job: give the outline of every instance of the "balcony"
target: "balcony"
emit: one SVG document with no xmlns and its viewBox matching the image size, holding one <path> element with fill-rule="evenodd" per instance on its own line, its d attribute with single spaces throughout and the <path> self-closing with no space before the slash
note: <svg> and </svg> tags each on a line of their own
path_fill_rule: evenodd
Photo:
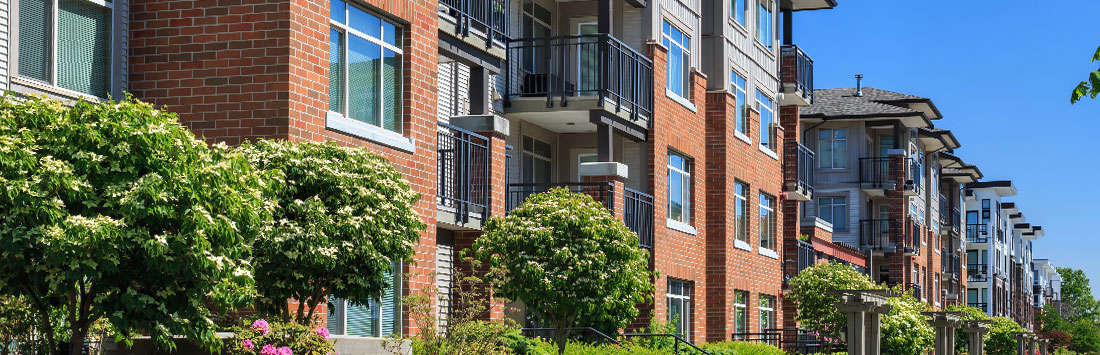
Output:
<svg viewBox="0 0 1100 355">
<path fill-rule="evenodd" d="M 780 75 L 782 83 L 782 91 L 784 94 L 780 105 L 786 105 L 807 106 L 813 103 L 814 88 L 813 81 L 813 60 L 796 45 L 783 45 L 781 48 L 781 54 Z"/>
<path fill-rule="evenodd" d="M 941 248 L 941 270 L 944 275 L 943 281 L 957 280 L 960 272 L 960 259 L 959 254 L 951 252 L 946 248 Z"/>
<path fill-rule="evenodd" d="M 508 40 L 508 5 L 511 1 L 503 0 L 439 0 L 439 24 L 440 30 L 473 45 L 485 48 L 489 52 L 499 57 L 504 57 L 504 45 Z"/>
<path fill-rule="evenodd" d="M 874 252 L 883 253 L 887 253 L 896 251 L 897 243 L 892 235 L 892 231 L 899 231 L 903 228 L 901 220 L 883 219 L 868 219 L 860 221 L 860 244 L 861 248 L 867 248 Z"/>
<path fill-rule="evenodd" d="M 797 243 L 797 260 L 793 270 L 787 269 L 788 262 L 783 263 L 787 275 L 784 279 L 784 286 L 786 287 L 787 281 L 796 276 L 804 270 L 811 267 L 817 263 L 817 252 L 812 243 L 806 241 L 798 240 Z"/>
<path fill-rule="evenodd" d="M 972 307 L 976 308 L 984 312 L 988 313 L 988 303 L 968 303 L 969 306 Z"/>
<path fill-rule="evenodd" d="M 799 201 L 809 201 L 813 198 L 815 179 L 815 153 L 807 147 L 802 144 L 789 139 L 785 144 L 784 164 L 785 164 L 784 170 L 785 178 L 784 191 L 788 193 L 788 199 Z"/>
<path fill-rule="evenodd" d="M 988 243 L 988 224 L 967 224 L 967 230 L 966 239 L 967 243 Z"/>
<path fill-rule="evenodd" d="M 437 200 L 441 222 L 463 226 L 469 224 L 473 216 L 476 220 L 475 229 L 488 214 L 490 191 L 490 165 L 489 138 L 461 128 L 439 122 L 437 134 L 438 143 L 437 148 Z"/>
<path fill-rule="evenodd" d="M 860 159 L 859 164 L 861 189 L 872 196 L 885 196 L 885 191 L 896 189 L 898 181 L 902 180 L 905 193 L 910 196 L 917 194 L 920 190 L 919 162 L 911 158 L 904 158 L 903 165 L 900 169 L 895 168 L 892 157 L 869 157 Z M 905 179 L 900 179 L 903 175 Z"/>
<path fill-rule="evenodd" d="M 967 282 L 988 282 L 988 264 L 967 264 Z"/>
<path fill-rule="evenodd" d="M 923 238 L 921 225 L 917 224 L 915 220 L 909 218 L 908 223 L 909 227 L 907 232 L 902 237 L 903 250 L 906 255 L 920 255 L 921 246 Z"/>
<path fill-rule="evenodd" d="M 595 132 L 596 126 L 588 111 L 600 110 L 634 131 L 647 132 L 653 112 L 653 65 L 651 60 L 612 36 L 604 34 L 515 39 L 509 42 L 507 50 L 508 62 L 505 87 L 505 110 L 510 115 L 530 122 L 557 133 L 576 133 Z"/>
<path fill-rule="evenodd" d="M 625 225 L 638 235 L 640 246 L 645 249 L 649 250 L 653 250 L 654 238 L 654 201 L 653 196 L 632 189 L 624 188 L 624 221 Z"/>
</svg>

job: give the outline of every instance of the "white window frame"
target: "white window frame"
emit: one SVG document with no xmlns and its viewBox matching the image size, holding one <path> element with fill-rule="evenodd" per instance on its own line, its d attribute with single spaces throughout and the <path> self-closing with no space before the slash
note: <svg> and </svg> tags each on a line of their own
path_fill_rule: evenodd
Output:
<svg viewBox="0 0 1100 355">
<path fill-rule="evenodd" d="M 690 103 L 688 99 L 690 95 L 691 80 L 690 76 L 691 58 L 691 44 L 692 38 L 688 31 L 685 31 L 669 20 L 665 19 L 661 28 L 662 43 L 668 42 L 667 51 L 681 50 L 683 54 L 683 67 L 678 69 L 682 76 L 683 87 L 679 88 L 683 93 L 678 93 L 667 84 L 669 82 L 667 74 L 671 72 L 670 61 L 666 60 L 666 94 L 673 98 L 677 98 Z M 678 40 L 673 40 L 670 33 L 665 32 L 664 28 L 666 23 L 670 29 L 674 29 L 687 38 L 687 43 L 682 43 Z"/>
<path fill-rule="evenodd" d="M 817 155 L 818 169 L 837 170 L 843 170 L 848 168 L 847 165 L 848 160 L 847 156 L 847 128 L 820 128 L 817 133 L 818 147 Z M 836 149 L 838 142 L 845 147 L 845 156 L 840 161 L 844 166 L 838 166 L 833 165 L 837 151 Z M 821 139 L 821 132 L 829 132 L 829 139 Z M 845 138 L 837 138 L 837 132 L 843 131 Z M 824 159 L 826 150 L 830 159 Z M 829 148 L 827 150 L 822 146 L 827 143 Z M 828 167 L 824 164 L 827 160 L 829 162 Z"/>
<path fill-rule="evenodd" d="M 777 204 L 776 197 L 762 190 L 759 191 L 758 204 L 760 210 L 765 210 L 768 212 L 766 221 L 764 221 L 765 217 L 762 215 L 758 216 L 761 220 L 758 227 L 759 230 L 760 248 L 773 251 L 776 249 L 777 243 L 777 220 L 776 211 L 777 207 L 772 204 Z M 768 239 L 769 243 L 765 246 L 765 229 L 768 231 L 769 237 Z M 770 205 L 765 203 L 771 201 Z"/>
<path fill-rule="evenodd" d="M 734 289 L 734 304 L 733 302 L 734 310 L 734 333 L 749 333 L 748 324 L 749 315 L 747 306 L 750 301 L 750 293 L 747 291 Z M 739 294 L 744 296 L 743 303 L 737 303 L 737 297 Z M 743 322 L 743 329 L 739 331 L 738 326 L 738 322 Z M 742 311 L 742 317 L 737 317 L 737 311 Z"/>
<path fill-rule="evenodd" d="M 756 40 L 770 51 L 770 50 L 774 50 L 775 37 L 775 2 L 771 0 L 757 0 L 756 13 Z M 762 20 L 766 17 L 761 15 L 763 8 L 767 8 L 767 14 L 766 21 Z M 767 39 L 761 38 L 763 36 L 769 37 Z"/>
<path fill-rule="evenodd" d="M 735 219 L 735 243 L 738 244 L 744 243 L 744 248 L 751 249 L 749 233 L 749 228 L 750 222 L 749 218 L 751 206 L 748 197 L 744 196 L 751 191 L 750 184 L 735 179 L 735 187 L 734 191 L 735 203 L 734 209 Z M 740 187 L 741 193 L 737 192 Z"/>
<path fill-rule="evenodd" d="M 775 311 L 777 299 L 775 296 L 763 294 L 758 295 L 758 305 L 759 315 L 758 317 L 759 329 L 762 333 L 767 329 L 774 327 L 776 320 L 776 311 Z M 766 324 L 763 320 L 763 316 L 766 311 L 768 314 L 768 321 Z M 769 304 L 767 308 L 764 305 L 764 300 L 767 299 Z"/>
<path fill-rule="evenodd" d="M 751 138 L 749 138 L 750 122 L 747 110 L 749 106 L 748 103 L 747 89 L 748 81 L 746 76 L 742 75 L 737 70 L 731 70 L 731 90 L 735 98 L 735 135 L 751 144 Z M 739 78 L 741 82 L 739 86 L 738 82 Z"/>
<path fill-rule="evenodd" d="M 731 11 L 730 16 L 731 22 L 735 24 L 743 29 L 747 26 L 747 5 L 750 0 L 730 0 Z M 740 18 L 737 16 L 740 15 Z"/>
<path fill-rule="evenodd" d="M 59 0 L 51 0 L 51 18 L 50 81 L 44 82 L 35 78 L 26 77 L 19 74 L 19 50 L 20 37 L 19 23 L 21 0 L 16 0 L 9 5 L 13 11 L 10 15 L 11 50 L 8 55 L 8 61 L 13 64 L 9 67 L 10 77 L 15 83 L 28 86 L 47 92 L 75 98 L 82 98 L 96 103 L 107 98 L 84 93 L 61 87 L 58 82 L 58 61 L 59 31 L 58 24 Z M 81 0 L 110 9 L 110 31 L 109 69 L 109 80 L 108 95 L 117 95 L 121 84 L 119 74 L 128 72 L 120 63 L 119 56 L 122 47 L 119 42 L 121 40 L 117 24 L 121 21 L 128 21 L 120 18 L 120 11 L 115 5 L 119 0 L 109 2 L 105 0 Z M 129 37 L 128 32 L 122 36 Z"/>
<path fill-rule="evenodd" d="M 822 207 L 828 207 L 834 219 L 828 221 L 833 227 L 834 231 L 846 231 L 850 228 L 848 218 L 848 196 L 822 196 L 818 198 L 817 209 L 817 216 L 820 218 L 822 214 Z M 840 218 L 844 221 L 844 225 L 841 229 L 836 225 L 835 220 L 838 218 L 836 208 L 840 207 L 842 213 Z M 840 200 L 841 204 L 834 203 L 835 200 Z M 826 204 L 826 200 L 830 200 L 830 203 Z"/>
<path fill-rule="evenodd" d="M 692 210 L 693 205 L 691 200 L 693 183 L 691 173 L 693 160 L 688 156 L 679 152 L 670 150 L 668 153 L 669 157 L 674 155 L 683 159 L 684 165 L 683 169 L 673 166 L 670 159 L 666 159 L 666 165 L 669 178 L 673 172 L 680 174 L 683 179 L 681 183 L 682 212 L 682 221 L 672 219 L 672 203 L 670 198 L 667 203 L 666 218 L 670 221 L 687 225 L 691 225 L 693 215 Z M 670 197 L 672 193 L 671 184 L 665 187 Z"/>
<path fill-rule="evenodd" d="M 684 291 L 683 295 L 676 294 L 666 291 L 666 303 L 671 300 L 681 303 L 681 309 L 683 316 L 679 321 L 683 329 L 677 329 L 685 339 L 690 339 L 692 327 L 692 314 L 694 310 L 694 306 L 691 297 L 694 290 L 694 286 L 693 282 L 681 279 L 669 278 L 668 283 L 668 288 L 671 289 L 672 283 L 681 283 Z M 668 319 L 671 323 L 671 314 L 669 314 Z"/>
<path fill-rule="evenodd" d="M 764 90 L 757 88 L 755 98 L 756 108 L 760 115 L 760 147 L 767 150 L 776 151 L 778 137 L 773 137 L 774 130 L 773 126 L 776 124 L 775 99 Z M 760 101 L 762 95 L 768 100 L 767 105 Z M 764 122 L 765 108 L 769 118 L 767 123 Z M 767 137 L 767 142 L 764 141 Z"/>
</svg>

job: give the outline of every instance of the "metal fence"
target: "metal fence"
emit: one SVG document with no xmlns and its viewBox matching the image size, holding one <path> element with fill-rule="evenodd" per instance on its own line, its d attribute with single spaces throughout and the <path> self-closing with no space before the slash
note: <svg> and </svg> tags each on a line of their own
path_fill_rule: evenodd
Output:
<svg viewBox="0 0 1100 355">
<path fill-rule="evenodd" d="M 438 175 L 437 192 L 439 205 L 455 209 L 455 222 L 466 223 L 472 213 L 488 214 L 490 191 L 490 158 L 489 138 L 470 131 L 444 123 L 439 123 L 437 154 L 437 171 Z"/>
</svg>

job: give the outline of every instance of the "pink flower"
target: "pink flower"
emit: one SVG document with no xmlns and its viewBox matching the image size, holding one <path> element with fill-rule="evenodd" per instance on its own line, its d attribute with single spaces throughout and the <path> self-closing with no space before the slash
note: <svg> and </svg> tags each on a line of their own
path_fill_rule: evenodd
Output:
<svg viewBox="0 0 1100 355">
<path fill-rule="evenodd" d="M 252 329 L 256 330 L 261 335 L 265 335 L 270 331 L 269 324 L 263 319 L 257 319 L 252 325 Z"/>
<path fill-rule="evenodd" d="M 277 355 L 293 355 L 292 350 L 288 347 L 285 346 L 278 349 L 277 350 Z"/>
<path fill-rule="evenodd" d="M 242 341 L 242 347 L 243 347 L 249 350 L 253 350 L 254 349 L 254 345 L 251 339 L 245 339 L 243 340 Z"/>
<path fill-rule="evenodd" d="M 323 337 L 321 338 L 327 339 L 330 335 L 329 331 L 325 328 L 317 328 L 316 333 L 317 335 Z"/>
<path fill-rule="evenodd" d="M 273 345 L 269 344 L 267 344 L 261 349 L 260 354 L 261 355 L 279 355 L 277 350 Z"/>
</svg>

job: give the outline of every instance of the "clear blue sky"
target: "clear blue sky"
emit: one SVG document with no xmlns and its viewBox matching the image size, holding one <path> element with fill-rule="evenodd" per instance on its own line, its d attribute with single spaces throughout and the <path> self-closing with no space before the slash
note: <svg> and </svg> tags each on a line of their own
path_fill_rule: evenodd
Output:
<svg viewBox="0 0 1100 355">
<path fill-rule="evenodd" d="M 1049 258 L 1057 266 L 1084 269 L 1092 281 L 1093 291 L 1100 290 L 1100 201 L 1100 98 L 1069 105 L 1070 90 L 1100 64 L 1088 62 L 1100 42 L 1095 26 L 1095 17 L 1100 11 L 1100 1 L 1086 0 L 1040 2 L 1006 1 L 955 1 L 839 0 L 836 9 L 794 13 L 794 41 L 815 60 L 815 84 L 816 88 L 855 87 L 854 74 L 865 74 L 864 85 L 931 98 L 945 116 L 935 126 L 953 131 L 963 147 L 956 151 L 966 162 L 978 165 L 987 180 L 1013 180 L 1019 194 L 1013 198 L 1030 223 L 1043 226 L 1046 234 L 1034 243 L 1035 258 Z"/>
</svg>

